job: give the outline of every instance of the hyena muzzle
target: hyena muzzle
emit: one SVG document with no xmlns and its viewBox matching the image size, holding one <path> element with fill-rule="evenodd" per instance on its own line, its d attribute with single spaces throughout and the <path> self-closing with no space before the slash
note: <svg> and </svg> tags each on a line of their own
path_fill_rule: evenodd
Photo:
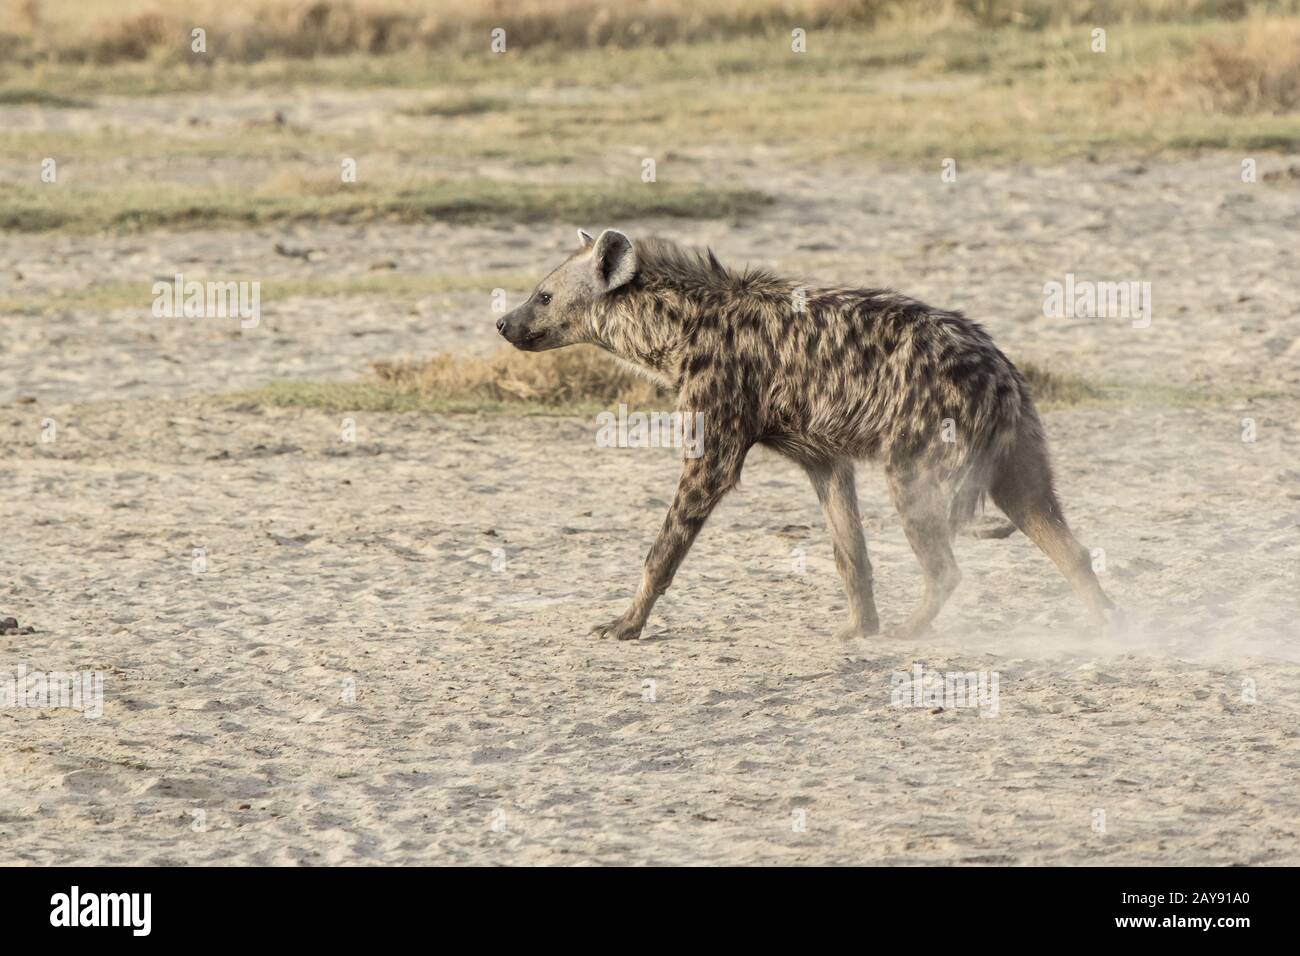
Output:
<svg viewBox="0 0 1300 956">
<path fill-rule="evenodd" d="M 716 258 L 660 239 L 633 240 L 609 229 L 596 239 L 580 231 L 581 247 L 539 284 L 529 299 L 497 322 L 498 331 L 518 349 L 540 351 L 581 343 L 594 344 L 652 375 L 676 392 L 681 414 L 703 413 L 704 430 L 699 457 L 686 457 L 677 493 L 648 556 L 631 608 L 593 633 L 627 640 L 638 637 L 656 600 L 666 589 L 710 512 L 739 479 L 746 454 L 755 443 L 771 447 L 802 465 L 814 486 L 832 535 L 834 558 L 849 598 L 849 620 L 837 637 L 867 636 L 879 631 L 869 558 L 858 509 L 854 461 L 881 462 L 908 541 L 922 566 L 925 583 L 922 601 L 895 633 L 909 637 L 927 629 L 961 578 L 951 547 L 956 533 L 987 496 L 1057 565 L 1099 625 L 1116 611 L 1093 572 L 1090 554 L 1071 534 L 1055 491 L 1046 439 L 1025 379 L 977 323 L 886 290 L 807 287 L 764 271 L 727 270 Z"/>
</svg>

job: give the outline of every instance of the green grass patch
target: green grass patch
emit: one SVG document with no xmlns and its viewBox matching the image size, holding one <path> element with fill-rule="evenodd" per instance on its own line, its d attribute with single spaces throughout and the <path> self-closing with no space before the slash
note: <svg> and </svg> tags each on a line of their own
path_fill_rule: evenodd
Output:
<svg viewBox="0 0 1300 956">
<path fill-rule="evenodd" d="M 18 106 L 29 105 L 62 109 L 89 109 L 94 104 L 87 100 L 62 95 L 45 90 L 28 88 L 0 89 L 0 106 Z"/>
<path fill-rule="evenodd" d="M 342 276 L 308 276 L 265 280 L 250 276 L 219 276 L 221 282 L 260 281 L 260 300 L 263 305 L 296 297 L 343 297 L 382 296 L 395 304 L 408 302 L 430 296 L 474 293 L 485 294 L 490 289 L 530 290 L 540 277 L 539 272 L 510 272 L 431 274 L 404 273 L 385 269 L 360 275 Z M 153 299 L 152 285 L 157 281 L 172 282 L 172 276 L 158 275 L 143 280 L 104 282 L 39 297 L 8 295 L 0 299 L 0 313 L 43 315 L 66 311 L 110 311 L 120 309 L 150 310 Z M 213 276 L 187 271 L 187 279 L 205 282 Z"/>
<path fill-rule="evenodd" d="M 448 96 L 443 98 L 401 108 L 397 111 L 402 115 L 418 117 L 432 116 L 437 117 L 453 117 L 468 116 L 505 110 L 511 106 L 510 101 L 502 97 L 474 96 Z"/>
<path fill-rule="evenodd" d="M 150 188 L 94 189 L 58 184 L 12 187 L 0 209 L 0 230 L 16 232 L 131 232 L 159 228 L 262 225 L 270 223 L 391 221 L 409 223 L 439 221 L 455 223 L 510 222 L 606 222 L 658 217 L 701 218 L 744 217 L 773 201 L 766 194 L 750 189 L 632 182 L 626 185 L 536 184 L 479 180 L 430 183 L 391 187 L 341 187 L 323 195 L 310 190 L 281 193 L 223 189 L 199 192 L 179 186 Z"/>
</svg>

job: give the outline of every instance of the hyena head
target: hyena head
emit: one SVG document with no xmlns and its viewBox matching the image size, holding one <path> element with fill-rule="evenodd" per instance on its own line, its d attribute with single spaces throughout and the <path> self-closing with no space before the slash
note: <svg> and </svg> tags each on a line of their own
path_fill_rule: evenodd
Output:
<svg viewBox="0 0 1300 956">
<path fill-rule="evenodd" d="M 612 308 L 610 294 L 630 282 L 637 273 L 636 254 L 631 240 L 621 232 L 608 228 L 596 239 L 579 229 L 581 248 L 539 283 L 528 300 L 497 321 L 496 328 L 516 348 L 529 351 L 540 351 L 591 341 L 603 318 Z"/>
</svg>

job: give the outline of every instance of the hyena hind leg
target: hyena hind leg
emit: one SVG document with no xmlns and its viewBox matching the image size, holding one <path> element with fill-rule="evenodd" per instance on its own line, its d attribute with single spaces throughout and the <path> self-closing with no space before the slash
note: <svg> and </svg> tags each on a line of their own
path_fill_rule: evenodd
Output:
<svg viewBox="0 0 1300 956">
<path fill-rule="evenodd" d="M 851 459 L 843 459 L 832 463 L 805 467 L 824 512 L 831 535 L 835 562 L 844 585 L 849 605 L 849 622 L 834 635 L 840 640 L 878 634 L 879 622 L 873 592 L 872 570 L 859 512 L 854 466 Z"/>
<path fill-rule="evenodd" d="M 907 538 L 922 567 L 925 584 L 921 602 L 908 618 L 893 634 L 900 637 L 911 637 L 924 633 L 962 579 L 951 546 L 953 531 L 949 515 L 949 499 L 937 478 L 929 473 L 886 469 L 889 486 Z"/>
<path fill-rule="evenodd" d="M 1097 625 L 1107 627 L 1118 624 L 1119 613 L 1115 603 L 1103 592 L 1092 566 L 1091 554 L 1074 536 L 1069 528 L 1054 490 L 1051 470 L 1045 447 L 1037 442 L 1022 440 L 996 471 L 989 492 L 994 502 L 1023 533 L 1028 537 L 1056 564 Z"/>
</svg>

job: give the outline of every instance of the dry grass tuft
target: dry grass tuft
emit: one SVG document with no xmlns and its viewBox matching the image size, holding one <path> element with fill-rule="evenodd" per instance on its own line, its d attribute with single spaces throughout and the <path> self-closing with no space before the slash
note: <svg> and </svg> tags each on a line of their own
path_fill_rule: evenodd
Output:
<svg viewBox="0 0 1300 956">
<path fill-rule="evenodd" d="M 1242 32 L 1229 39 L 1214 39 L 1201 42 L 1190 54 L 1178 61 L 1178 69 L 1171 71 L 1167 67 L 1140 71 L 1125 78 L 1121 84 L 1122 95 L 1139 95 L 1162 105 L 1228 115 L 1257 114 L 1281 115 L 1291 113 L 1300 108 L 1300 24 L 1293 20 L 1259 19 L 1250 22 Z"/>
<path fill-rule="evenodd" d="M 723 42 L 756 35 L 787 36 L 794 25 L 809 31 L 871 29 L 881 24 L 921 24 L 932 28 L 1011 27 L 1038 29 L 1061 24 L 1081 25 L 1139 20 L 1160 22 L 1242 18 L 1252 11 L 1295 12 L 1297 0 L 718 0 L 704 5 L 692 0 L 659 0 L 636 4 L 596 0 L 204 0 L 183 3 L 178 0 L 19 0 L 19 12 L 0 33 L 0 50 L 20 60 L 103 63 L 148 60 L 186 60 L 191 27 L 201 22 L 224 60 L 240 62 L 359 54 L 380 55 L 410 50 L 483 51 L 493 28 L 506 27 L 510 49 L 526 49 L 549 44 L 571 48 L 664 46 L 675 43 Z"/>
<path fill-rule="evenodd" d="M 1215 111 L 1284 114 L 1300 108 L 1300 24 L 1293 22 L 1272 22 L 1267 25 L 1252 24 L 1243 42 L 1210 41 L 1204 44 L 1189 64 L 1189 79 L 1208 99 L 1210 107 Z"/>
<path fill-rule="evenodd" d="M 867 25 L 907 4 L 894 0 L 775 0 L 728 0 L 705 7 L 687 0 L 661 0 L 648 4 L 617 4 L 601 0 L 435 0 L 236 0 L 222 5 L 200 4 L 206 11 L 163 0 L 143 12 L 116 12 L 112 7 L 91 9 L 79 17 L 63 3 L 27 0 L 28 15 L 18 20 L 19 32 L 7 34 L 24 58 L 97 63 L 154 59 L 184 60 L 191 25 L 202 21 L 225 59 L 248 63 L 273 58 L 390 54 L 415 49 L 481 51 L 494 28 L 507 27 L 509 47 L 520 48 L 559 43 L 571 48 L 660 46 L 788 29 L 795 20 L 806 29 Z M 952 6 L 947 0 L 920 0 L 932 8 Z"/>
<path fill-rule="evenodd" d="M 1031 362 L 1024 362 L 1017 365 L 1030 386 L 1035 402 L 1040 405 L 1050 405 L 1063 406 L 1075 405 L 1102 398 L 1104 393 L 1099 387 L 1081 378 L 1049 369 Z"/>
<path fill-rule="evenodd" d="M 667 391 L 590 345 L 538 353 L 526 353 L 507 347 L 486 358 L 442 353 L 426 361 L 379 362 L 371 366 L 380 385 L 415 394 L 423 398 L 468 404 L 533 403 L 551 407 L 616 404 L 622 402 L 646 407 L 663 405 L 670 401 Z"/>
<path fill-rule="evenodd" d="M 103 64 L 125 61 L 148 59 L 155 50 L 167 46 L 176 46 L 186 34 L 172 17 L 153 11 L 104 22 L 92 38 L 86 41 L 84 47 L 75 42 L 70 48 L 72 59 Z"/>
</svg>

